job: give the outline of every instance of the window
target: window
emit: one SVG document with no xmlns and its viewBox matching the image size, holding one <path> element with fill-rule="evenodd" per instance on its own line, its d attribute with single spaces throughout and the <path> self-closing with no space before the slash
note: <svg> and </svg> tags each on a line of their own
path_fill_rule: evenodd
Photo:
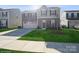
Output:
<svg viewBox="0 0 79 59">
<path fill-rule="evenodd" d="M 77 13 L 74 13 L 74 18 L 77 18 Z"/>
<path fill-rule="evenodd" d="M 4 13 L 2 11 L 2 17 L 4 17 Z"/>
<path fill-rule="evenodd" d="M 8 12 L 6 12 L 6 18 L 8 16 Z"/>
<path fill-rule="evenodd" d="M 8 16 L 8 12 L 2 12 L 2 17 L 7 17 Z"/>
<path fill-rule="evenodd" d="M 47 10 L 41 10 L 41 16 L 47 16 Z"/>
<path fill-rule="evenodd" d="M 55 20 L 51 20 L 51 24 L 54 24 L 55 22 Z"/>
<path fill-rule="evenodd" d="M 28 13 L 28 17 L 32 17 L 32 13 Z"/>
<path fill-rule="evenodd" d="M 55 17 L 56 15 L 56 10 L 50 10 L 50 16 L 54 15 Z"/>
<path fill-rule="evenodd" d="M 66 18 L 70 18 L 68 16 L 68 13 L 66 13 Z"/>
<path fill-rule="evenodd" d="M 55 11 L 55 16 L 56 14 L 56 9 Z"/>
<path fill-rule="evenodd" d="M 71 18 L 71 13 L 67 13 L 67 17 L 70 18 Z"/>
<path fill-rule="evenodd" d="M 25 14 L 22 14 L 23 19 L 25 16 Z"/>
<path fill-rule="evenodd" d="M 0 12 L 0 17 L 2 17 L 2 12 Z"/>
<path fill-rule="evenodd" d="M 43 28 L 46 28 L 46 20 L 42 20 L 43 26 Z"/>
<path fill-rule="evenodd" d="M 79 18 L 79 13 L 77 13 L 77 18 Z"/>
<path fill-rule="evenodd" d="M 71 18 L 74 18 L 74 13 L 71 13 Z"/>
</svg>

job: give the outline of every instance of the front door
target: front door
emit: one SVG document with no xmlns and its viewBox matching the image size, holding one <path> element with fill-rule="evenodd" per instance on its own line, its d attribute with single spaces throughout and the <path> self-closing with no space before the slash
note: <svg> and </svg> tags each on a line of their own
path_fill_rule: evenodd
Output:
<svg viewBox="0 0 79 59">
<path fill-rule="evenodd" d="M 46 20 L 43 20 L 42 23 L 42 28 L 46 28 Z"/>
<path fill-rule="evenodd" d="M 51 28 L 55 28 L 55 20 L 51 20 Z"/>
</svg>

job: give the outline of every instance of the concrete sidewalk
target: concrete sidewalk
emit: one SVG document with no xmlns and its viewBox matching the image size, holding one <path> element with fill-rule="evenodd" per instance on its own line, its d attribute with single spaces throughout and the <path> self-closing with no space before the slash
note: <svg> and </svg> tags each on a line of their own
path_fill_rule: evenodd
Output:
<svg viewBox="0 0 79 59">
<path fill-rule="evenodd" d="M 58 53 L 60 52 L 55 49 L 46 48 L 45 42 L 32 41 L 28 41 L 16 40 L 0 40 L 0 48 L 8 49 L 15 50 L 23 51 L 36 52 L 49 52 L 54 53 Z"/>
<path fill-rule="evenodd" d="M 79 53 L 79 44 L 77 43 L 65 43 L 51 42 L 37 41 L 30 41 L 18 40 L 14 39 L 16 38 L 8 37 L 6 38 L 5 36 L 5 38 L 1 36 L 0 37 L 0 48 L 8 49 L 15 50 L 23 51 L 34 52 L 42 52 L 55 53 L 62 53 L 60 52 L 65 53 Z M 2 39 L 1 40 L 1 38 L 2 38 Z"/>
</svg>

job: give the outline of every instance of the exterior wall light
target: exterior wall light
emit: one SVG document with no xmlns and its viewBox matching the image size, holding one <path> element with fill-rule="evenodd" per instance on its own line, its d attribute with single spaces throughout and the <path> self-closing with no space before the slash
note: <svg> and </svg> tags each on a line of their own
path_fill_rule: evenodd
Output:
<svg viewBox="0 0 79 59">
<path fill-rule="evenodd" d="M 46 20 L 42 20 L 43 23 L 46 23 Z"/>
</svg>

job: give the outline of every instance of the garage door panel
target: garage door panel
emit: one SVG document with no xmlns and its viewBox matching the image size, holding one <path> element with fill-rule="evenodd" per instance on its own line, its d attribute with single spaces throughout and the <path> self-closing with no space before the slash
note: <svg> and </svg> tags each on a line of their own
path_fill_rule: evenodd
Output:
<svg viewBox="0 0 79 59">
<path fill-rule="evenodd" d="M 23 28 L 37 28 L 37 23 L 33 22 L 27 22 L 23 24 Z"/>
</svg>

